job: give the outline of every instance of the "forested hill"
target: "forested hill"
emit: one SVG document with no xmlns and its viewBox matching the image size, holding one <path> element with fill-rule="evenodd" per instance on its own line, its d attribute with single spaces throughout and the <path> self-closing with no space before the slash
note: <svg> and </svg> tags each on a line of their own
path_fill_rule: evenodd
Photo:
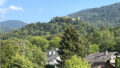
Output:
<svg viewBox="0 0 120 68">
<path fill-rule="evenodd" d="M 50 40 L 55 37 L 60 37 L 61 39 L 61 35 L 62 37 L 64 30 L 67 28 L 65 27 L 71 26 L 75 27 L 75 28 L 77 31 L 80 37 L 82 44 L 86 45 L 86 47 L 90 47 L 87 45 L 95 44 L 99 45 L 100 52 L 103 52 L 107 50 L 108 51 L 115 51 L 120 52 L 120 26 L 119 26 L 108 28 L 105 27 L 100 25 L 99 28 L 97 28 L 93 26 L 88 23 L 86 23 L 83 21 L 78 19 L 74 19 L 67 17 L 57 17 L 53 18 L 50 22 L 46 23 L 42 23 L 38 22 L 33 24 L 26 25 L 26 26 L 20 29 L 11 31 L 3 35 L 2 39 L 6 39 L 15 38 L 26 39 L 34 37 L 34 36 L 43 37 L 48 40 Z"/>
<path fill-rule="evenodd" d="M 84 20 L 93 24 L 94 25 L 100 25 L 98 24 L 107 25 L 114 24 L 115 25 L 120 24 L 120 3 L 115 3 L 117 4 L 113 4 L 111 5 L 105 6 L 98 8 L 87 9 L 73 13 L 68 15 L 69 16 L 75 18 L 79 16 L 80 18 Z"/>
<path fill-rule="evenodd" d="M 33 24 L 26 25 L 26 26 L 20 29 L 11 31 L 7 33 L 8 34 L 4 37 L 21 37 L 30 35 L 34 36 L 49 35 L 58 34 L 62 33 L 67 26 L 72 25 L 80 32 L 78 33 L 86 34 L 86 35 L 90 32 L 94 30 L 95 30 L 93 26 L 92 27 L 89 23 L 85 23 L 85 22 L 81 20 L 77 20 L 76 18 L 76 20 L 72 20 L 72 18 L 60 17 L 57 17 L 53 18 L 50 22 L 46 23 L 42 23 L 38 22 Z"/>
<path fill-rule="evenodd" d="M 26 25 L 27 24 L 22 21 L 16 20 L 6 20 L 8 21 L 4 21 L 0 23 L 0 32 L 7 32 L 11 30 L 21 28 L 21 27 Z"/>
</svg>

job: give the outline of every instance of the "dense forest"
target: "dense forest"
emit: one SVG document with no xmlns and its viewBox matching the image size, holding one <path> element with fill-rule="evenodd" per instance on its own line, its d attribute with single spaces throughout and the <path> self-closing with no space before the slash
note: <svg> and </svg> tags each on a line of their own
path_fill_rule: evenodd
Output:
<svg viewBox="0 0 120 68">
<path fill-rule="evenodd" d="M 46 57 L 45 53 L 52 49 L 58 48 L 61 50 L 58 52 L 63 61 L 61 66 L 63 67 L 61 68 L 73 68 L 66 65 L 68 65 L 74 64 L 73 65 L 78 63 L 73 59 L 80 60 L 79 62 L 80 63 L 84 66 L 80 68 L 85 68 L 87 64 L 87 68 L 90 68 L 90 64 L 87 63 L 87 61 L 82 61 L 84 60 L 80 59 L 86 56 L 90 53 L 102 52 L 107 51 L 116 51 L 120 53 L 120 25 L 112 27 L 105 27 L 104 25 L 94 26 L 89 23 L 87 23 L 82 20 L 77 19 L 73 20 L 72 18 L 60 17 L 56 17 L 51 20 L 51 21 L 47 23 L 43 23 L 39 22 L 32 24 L 34 23 L 25 26 L 20 29 L 14 30 L 1 35 L 2 41 L 1 40 L 2 48 L 2 68 L 42 68 L 46 67 Z M 70 63 L 70 61 L 74 61 L 76 63 Z M 79 64 L 78 67 L 79 68 Z"/>
<path fill-rule="evenodd" d="M 74 20 L 73 22 L 72 18 L 60 17 L 56 17 L 54 18 L 50 21 L 51 22 L 45 23 L 38 22 L 35 24 L 30 24 L 20 29 L 8 32 L 5 37 L 8 37 L 6 36 L 11 37 L 22 37 L 30 35 L 35 36 L 48 35 L 61 34 L 67 26 L 72 25 L 80 32 L 78 33 L 82 33 L 84 35 L 90 33 L 90 32 L 95 30 L 93 26 L 92 26 L 88 23 L 83 22 L 85 21 L 79 20 Z"/>
<path fill-rule="evenodd" d="M 82 10 L 68 15 L 69 16 L 75 18 L 77 18 L 79 15 L 79 17 L 87 22 L 89 22 L 94 25 L 96 26 L 97 25 L 102 25 L 100 24 L 108 26 L 115 25 L 116 25 L 120 24 L 120 12 L 119 14 L 120 10 L 120 3 L 114 3 L 116 4 L 101 7 L 97 8 L 94 8 Z"/>
</svg>

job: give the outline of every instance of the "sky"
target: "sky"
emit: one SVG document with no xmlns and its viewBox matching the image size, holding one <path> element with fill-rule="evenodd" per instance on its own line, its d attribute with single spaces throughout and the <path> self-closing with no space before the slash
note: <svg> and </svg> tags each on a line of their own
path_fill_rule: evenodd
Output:
<svg viewBox="0 0 120 68">
<path fill-rule="evenodd" d="M 58 16 L 63 16 L 79 11 L 85 9 L 91 8 L 95 8 L 103 6 L 112 4 L 120 2 L 120 0 L 0 0 L 0 21 L 13 20 L 20 20 L 25 22 L 28 23 L 39 22 L 37 21 L 42 22 L 46 22 L 50 21 L 53 17 Z"/>
</svg>

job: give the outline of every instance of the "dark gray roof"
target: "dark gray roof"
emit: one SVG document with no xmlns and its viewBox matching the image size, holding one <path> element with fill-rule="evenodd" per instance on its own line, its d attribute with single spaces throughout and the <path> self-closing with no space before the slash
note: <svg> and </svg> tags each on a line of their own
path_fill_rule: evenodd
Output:
<svg viewBox="0 0 120 68">
<path fill-rule="evenodd" d="M 111 56 L 116 55 L 114 54 L 118 54 L 118 52 L 108 52 L 107 56 L 104 51 L 103 53 L 92 53 L 88 55 L 88 56 L 84 58 L 84 60 L 88 60 L 87 61 L 92 63 L 97 62 L 105 62 L 111 58 Z"/>
</svg>

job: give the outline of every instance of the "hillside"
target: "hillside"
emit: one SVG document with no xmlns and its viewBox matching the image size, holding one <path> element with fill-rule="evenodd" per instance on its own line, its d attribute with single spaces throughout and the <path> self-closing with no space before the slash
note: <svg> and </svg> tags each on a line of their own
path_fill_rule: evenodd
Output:
<svg viewBox="0 0 120 68">
<path fill-rule="evenodd" d="M 12 36 L 17 37 L 21 37 L 29 35 L 36 36 L 47 35 L 51 35 L 58 34 L 62 33 L 67 26 L 72 25 L 80 32 L 78 33 L 86 34 L 86 35 L 90 32 L 94 30 L 95 30 L 93 26 L 92 26 L 88 23 L 83 22 L 85 21 L 79 20 L 73 20 L 70 18 L 60 17 L 57 17 L 53 18 L 50 22 L 46 23 L 44 23 L 38 22 L 33 24 L 29 24 L 22 28 L 17 30 L 11 31 L 5 36 L 8 37 L 6 36 L 10 37 L 14 37 Z"/>
<path fill-rule="evenodd" d="M 93 25 L 97 25 L 101 24 L 106 25 L 110 25 L 111 24 L 116 25 L 120 24 L 120 3 L 116 3 L 116 4 L 109 5 L 107 6 L 103 6 L 99 8 L 95 8 L 82 10 L 68 15 L 69 16 L 75 18 L 79 16 L 80 18 L 81 19 L 82 19 L 93 24 Z"/>
<path fill-rule="evenodd" d="M 48 40 L 51 40 L 53 38 L 58 37 L 62 38 L 60 37 L 62 36 L 64 31 L 66 28 L 67 27 L 72 25 L 77 31 L 78 35 L 79 34 L 82 44 L 83 44 L 87 47 L 92 44 L 97 44 L 98 47 L 99 45 L 99 51 L 102 52 L 107 51 L 105 50 L 110 51 L 115 51 L 120 52 L 120 26 L 117 27 L 107 28 L 103 26 L 99 26 L 99 28 L 93 27 L 95 26 L 90 25 L 90 23 L 87 23 L 81 20 L 75 19 L 74 21 L 72 18 L 62 17 L 57 17 L 53 18 L 50 22 L 46 23 L 36 22 L 38 23 L 29 24 L 24 27 L 20 29 L 10 31 L 6 33 L 2 36 L 2 39 L 7 40 L 5 39 L 16 38 L 23 39 L 27 39 L 31 40 L 32 37 L 40 37 L 44 38 Z M 66 32 L 70 32 L 68 31 L 70 30 L 66 31 Z M 55 42 L 57 41 L 55 38 Z M 40 40 L 44 41 L 43 39 Z"/>
<path fill-rule="evenodd" d="M 0 23 L 0 29 L 1 27 L 0 32 L 7 32 L 11 30 L 21 28 L 21 27 L 26 25 L 27 24 L 23 22 L 18 20 L 8 20 Z"/>
</svg>

